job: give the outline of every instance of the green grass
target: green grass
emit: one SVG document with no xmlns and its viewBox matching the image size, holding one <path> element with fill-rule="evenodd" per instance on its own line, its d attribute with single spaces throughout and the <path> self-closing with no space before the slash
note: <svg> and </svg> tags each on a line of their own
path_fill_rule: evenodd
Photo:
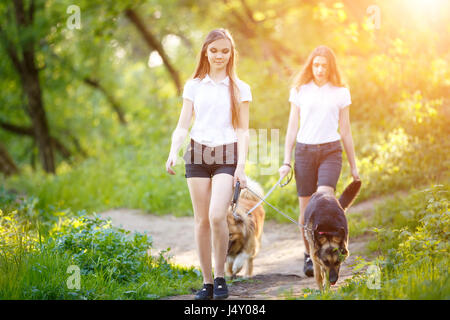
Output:
<svg viewBox="0 0 450 320">
<path fill-rule="evenodd" d="M 91 158 L 72 168 L 62 163 L 58 169 L 58 175 L 50 175 L 41 171 L 35 172 L 25 169 L 21 176 L 15 176 L 5 183 L 9 189 L 19 190 L 38 199 L 37 208 L 45 210 L 53 208 L 57 210 L 64 208 L 69 208 L 74 212 L 84 210 L 91 212 L 99 212 L 112 208 L 122 207 L 131 208 L 139 208 L 156 214 L 173 213 L 177 215 L 189 215 L 193 213 L 182 166 L 177 166 L 177 176 L 169 176 L 165 171 L 165 155 L 155 145 L 141 148 L 134 146 L 127 146 L 95 158 Z"/>
<path fill-rule="evenodd" d="M 113 279 L 108 271 L 102 270 L 89 274 L 80 276 L 80 289 L 70 289 L 67 284 L 72 273 L 67 273 L 69 266 L 74 265 L 70 257 L 54 253 L 42 252 L 33 254 L 27 254 L 22 257 L 22 264 L 18 267 L 6 269 L 2 266 L 2 275 L 0 279 L 0 299 L 4 300 L 15 299 L 59 300 L 82 299 L 97 300 L 101 299 L 112 300 L 121 299 L 143 300 L 148 299 L 152 300 L 171 295 L 190 294 L 192 288 L 200 287 L 202 282 L 198 280 L 198 274 L 195 270 L 173 265 L 165 267 L 141 269 L 145 273 L 134 282 L 122 282 Z"/>
<path fill-rule="evenodd" d="M 172 264 L 161 252 L 158 257 L 149 255 L 151 248 L 151 238 L 145 234 L 133 233 L 111 226 L 111 221 L 93 217 L 82 216 L 60 219 L 59 223 L 44 220 L 41 224 L 51 231 L 41 233 L 44 228 L 39 229 L 20 210 L 7 213 L 0 210 L 0 231 L 2 235 L 0 242 L 0 299 L 157 299 L 164 296 L 190 293 L 192 288 L 201 286 L 200 271 Z M 79 269 L 80 288 L 70 286 L 73 274 L 68 268 L 76 265 Z"/>
</svg>

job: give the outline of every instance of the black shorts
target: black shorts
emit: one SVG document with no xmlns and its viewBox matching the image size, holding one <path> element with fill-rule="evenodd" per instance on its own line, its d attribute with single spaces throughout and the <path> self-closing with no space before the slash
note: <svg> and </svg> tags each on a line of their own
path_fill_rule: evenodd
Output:
<svg viewBox="0 0 450 320">
<path fill-rule="evenodd" d="M 329 186 L 335 189 L 339 178 L 342 166 L 342 149 L 340 141 L 336 141 L 322 144 L 305 144 L 297 142 L 295 150 L 295 174 L 298 196 L 301 197 L 311 196 L 316 191 L 318 186 Z"/>
<path fill-rule="evenodd" d="M 196 142 L 192 139 L 183 157 L 185 161 L 186 178 L 199 177 L 210 178 L 217 174 L 224 173 L 234 176 L 237 165 L 237 143 L 228 144 L 215 147 L 209 147 Z"/>
</svg>

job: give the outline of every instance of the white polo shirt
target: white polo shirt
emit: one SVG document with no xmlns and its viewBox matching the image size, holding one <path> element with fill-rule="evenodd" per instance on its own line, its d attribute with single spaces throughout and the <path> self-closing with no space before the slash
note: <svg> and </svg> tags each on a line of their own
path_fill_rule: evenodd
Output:
<svg viewBox="0 0 450 320">
<path fill-rule="evenodd" d="M 237 142 L 237 135 L 235 130 L 232 125 L 230 92 L 229 91 L 230 80 L 228 76 L 217 84 L 207 75 L 202 79 L 196 78 L 187 81 L 184 87 L 183 98 L 191 100 L 193 103 L 195 115 L 195 120 L 190 132 L 190 137 L 197 142 L 212 147 Z M 240 92 L 240 102 L 252 101 L 250 86 L 237 78 L 237 86 Z"/>
<path fill-rule="evenodd" d="M 289 101 L 300 108 L 300 127 L 297 136 L 297 142 L 307 144 L 320 144 L 340 140 L 340 136 L 338 132 L 339 118 L 339 111 L 352 103 L 349 90 L 345 87 L 338 87 L 334 86 L 329 82 L 319 88 L 313 80 L 307 84 L 301 86 L 299 90 L 293 87 L 290 91 Z"/>
</svg>

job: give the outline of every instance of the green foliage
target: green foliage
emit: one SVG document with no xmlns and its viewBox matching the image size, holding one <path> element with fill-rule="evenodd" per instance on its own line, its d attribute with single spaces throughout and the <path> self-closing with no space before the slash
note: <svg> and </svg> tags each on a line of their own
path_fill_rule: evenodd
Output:
<svg viewBox="0 0 450 320">
<path fill-rule="evenodd" d="M 24 189 L 30 194 L 34 194 L 39 200 L 37 207 L 45 211 L 48 207 L 69 208 L 73 211 L 85 210 L 98 212 L 110 208 L 118 207 L 139 208 L 158 214 L 172 212 L 176 214 L 191 214 L 192 210 L 184 174 L 184 169 L 181 165 L 176 169 L 177 175 L 173 178 L 164 171 L 165 155 L 156 146 L 145 144 L 138 147 L 132 145 L 120 148 L 102 155 L 97 159 L 91 159 L 74 168 L 64 164 L 58 168 L 58 175 L 54 176 L 43 173 L 24 172 L 21 176 L 12 177 L 8 183 L 10 187 Z"/>
<path fill-rule="evenodd" d="M 18 211 L 4 212 L 0 209 L 0 231 L 2 235 L 0 239 L 0 299 L 156 299 L 163 296 L 186 293 L 194 286 L 200 285 L 199 271 L 189 268 L 172 265 L 165 256 L 166 252 L 161 252 L 158 257 L 150 256 L 151 240 L 147 234 L 131 234 L 123 229 L 112 227 L 110 221 L 102 220 L 96 216 L 91 217 L 85 216 L 62 220 L 58 223 L 53 223 L 50 232 L 42 232 L 38 224 L 32 224 L 21 216 Z M 71 265 L 79 266 L 81 273 L 81 289 L 70 289 L 67 284 L 70 275 L 66 272 Z"/>
<path fill-rule="evenodd" d="M 176 177 L 169 177 L 164 171 L 164 165 L 170 146 L 170 137 L 179 116 L 181 102 L 164 65 L 148 67 L 148 48 L 141 35 L 122 12 L 131 4 L 144 17 L 148 27 L 162 43 L 183 81 L 192 74 L 200 46 L 206 33 L 219 23 L 231 30 L 239 53 L 238 76 L 251 85 L 253 98 L 250 111 L 250 129 L 279 129 L 278 160 L 283 157 L 284 136 L 289 112 L 288 94 L 293 75 L 299 70 L 310 51 L 319 44 L 329 44 L 335 51 L 342 74 L 349 86 L 352 97 L 351 116 L 357 163 L 364 184 L 357 201 L 426 183 L 442 183 L 448 174 L 448 140 L 440 138 L 449 134 L 447 97 L 450 68 L 447 51 L 442 51 L 437 38 L 427 35 L 440 35 L 437 24 L 445 20 L 445 9 L 434 17 L 435 25 L 420 24 L 420 28 L 405 18 L 404 27 L 424 32 L 406 32 L 396 27 L 398 5 L 379 4 L 383 12 L 383 28 L 377 30 L 372 27 L 368 16 L 356 18 L 354 8 L 342 3 L 326 2 L 300 4 L 294 1 L 247 2 L 254 20 L 242 15 L 249 25 L 243 25 L 237 17 L 247 9 L 237 2 L 224 3 L 164 1 L 101 3 L 95 1 L 80 1 L 82 30 L 69 30 L 65 23 L 67 2 L 43 1 L 36 11 L 35 37 L 41 39 L 37 51 L 40 63 L 44 102 L 52 133 L 72 152 L 72 158 L 64 159 L 58 154 L 57 177 L 48 176 L 39 170 L 37 148 L 32 140 L 0 129 L 0 138 L 22 170 L 21 176 L 1 181 L 10 188 L 22 191 L 39 199 L 37 207 L 44 210 L 50 206 L 80 210 L 99 211 L 114 207 L 140 208 L 155 213 L 193 214 L 180 160 Z M 0 120 L 26 126 L 31 125 L 23 104 L 21 83 L 4 50 L 0 50 L 2 68 L 0 106 Z M 292 184 L 271 197 L 273 204 L 293 214 L 298 211 L 295 189 Z M 276 169 L 269 175 L 260 173 L 264 159 L 259 158 L 257 163 L 248 165 L 248 174 L 269 189 L 276 180 Z M 341 192 L 352 178 L 345 158 L 337 192 Z M 113 98 L 125 112 L 126 126 L 120 124 L 108 97 Z M 85 84 L 85 77 L 97 80 L 106 91 L 99 90 Z M 427 50 L 417 44 L 417 36 L 427 45 Z M 7 27 L 13 29 L 14 20 L 8 20 Z M 302 41 L 295 41 L 301 33 Z M 251 33 L 245 26 L 254 28 Z"/>
<path fill-rule="evenodd" d="M 374 225 L 383 227 L 376 231 L 388 240 L 387 243 L 397 245 L 400 241 L 405 240 L 402 235 L 406 235 L 410 232 L 414 232 L 421 224 L 426 223 L 429 219 L 439 217 L 444 219 L 448 205 L 448 198 L 450 191 L 449 184 L 445 185 L 436 185 L 432 187 L 418 191 L 413 192 L 406 198 L 399 197 L 389 200 L 382 206 L 377 207 L 374 216 Z M 387 252 L 390 248 L 386 247 L 381 247 L 382 250 Z M 383 239 L 380 239 L 379 244 L 384 243 Z M 430 228 L 432 225 L 425 224 Z M 438 215 L 443 213 L 442 217 Z M 384 229 L 387 225 L 389 228 Z"/>
<path fill-rule="evenodd" d="M 111 279 L 123 281 L 134 281 L 142 275 L 139 272 L 147 261 L 148 256 L 147 251 L 151 246 L 151 239 L 148 235 L 136 233 L 129 237 L 130 232 L 120 229 L 112 228 L 111 221 L 102 220 L 97 216 L 92 217 L 82 217 L 72 220 L 68 220 L 60 226 L 50 239 L 49 247 L 60 253 L 65 253 L 72 257 L 73 264 L 80 266 L 82 275 L 92 274 L 102 271 L 110 275 Z"/>
<path fill-rule="evenodd" d="M 149 66 L 149 55 L 152 50 L 123 12 L 130 7 L 138 12 L 149 30 L 162 45 L 183 82 L 192 74 L 200 47 L 207 32 L 216 27 L 230 28 L 239 53 L 237 69 L 240 78 L 251 85 L 253 98 L 250 109 L 250 129 L 279 129 L 279 142 L 269 138 L 268 155 L 258 154 L 256 161 L 249 160 L 246 173 L 268 190 L 278 179 L 277 167 L 265 174 L 271 149 L 279 151 L 276 159 L 282 159 L 289 110 L 288 95 L 293 76 L 298 71 L 313 48 L 322 44 L 329 45 L 335 51 L 342 76 L 350 88 L 352 99 L 350 110 L 357 163 L 363 185 L 357 202 L 379 196 L 410 190 L 411 186 L 442 184 L 447 188 L 449 176 L 449 101 L 450 71 L 447 24 L 449 11 L 447 3 L 440 1 L 438 7 L 398 2 L 377 3 L 382 13 L 380 29 L 376 27 L 367 12 L 368 1 L 343 2 L 329 1 L 299 3 L 293 0 L 211 2 L 207 1 L 79 1 L 82 30 L 69 30 L 66 25 L 68 1 L 36 0 L 33 24 L 18 30 L 11 1 L 0 3 L 0 121 L 27 129 L 33 126 L 27 111 L 23 85 L 6 49 L 8 38 L 19 51 L 29 40 L 33 40 L 44 106 L 51 134 L 71 152 L 69 159 L 56 152 L 57 174 L 53 176 L 41 172 L 37 147 L 32 136 L 17 134 L 0 127 L 0 140 L 21 170 L 20 175 L 7 178 L 0 176 L 0 198 L 3 257 L 7 275 L 14 279 L 23 273 L 21 288 L 4 277 L 0 287 L 13 291 L 0 291 L 5 297 L 97 299 L 102 298 L 153 298 L 163 294 L 152 277 L 166 268 L 166 275 L 171 280 L 172 267 L 161 259 L 157 267 L 150 268 L 144 258 L 143 249 L 150 239 L 138 238 L 133 250 L 127 235 L 117 229 L 100 227 L 100 222 L 84 221 L 85 212 L 97 212 L 118 207 L 138 208 L 157 214 L 193 215 L 181 158 L 175 169 L 176 176 L 166 174 L 164 166 L 170 146 L 171 133 L 176 125 L 182 102 L 164 65 Z M 420 193 L 406 199 L 398 198 L 378 209 L 374 217 L 367 218 L 362 212 L 349 218 L 351 236 L 362 234 L 375 227 L 379 228 L 379 239 L 369 246 L 384 253 L 379 263 L 385 270 L 393 258 L 386 250 L 403 245 L 420 257 L 412 247 L 427 246 L 425 252 L 443 245 L 443 239 L 433 239 L 432 231 L 420 233 L 415 229 L 423 224 L 430 228 L 437 221 L 422 221 L 429 215 Z M 84 280 L 92 289 L 73 293 L 60 288 L 66 265 L 75 259 L 84 266 Z M 274 191 L 268 201 L 293 217 L 298 217 L 298 201 L 293 180 L 288 186 Z M 48 233 L 58 223 L 66 228 L 52 241 L 64 240 L 67 246 L 52 244 L 54 250 L 41 250 L 50 244 Z M 345 152 L 342 173 L 337 188 L 338 195 L 352 179 Z M 414 283 L 427 293 L 426 281 L 418 284 L 395 269 L 395 275 L 390 275 L 393 284 Z M 411 277 L 425 273 L 430 264 L 421 258 L 418 269 L 411 270 Z M 345 290 L 351 298 L 364 279 L 354 279 Z M 125 112 L 126 125 L 119 123 L 112 100 Z M 424 193 L 427 202 L 443 204 L 432 189 Z M 433 267 L 431 286 L 441 285 L 438 268 Z M 266 206 L 267 219 L 287 220 Z M 86 78 L 97 81 L 103 90 L 86 84 Z M 109 263 L 107 257 L 117 254 L 120 258 Z M 69 224 L 67 217 L 73 217 L 80 225 Z M 140 264 L 128 266 L 133 255 Z M 440 258 L 433 258 L 435 265 L 446 262 Z M 259 146 L 254 140 L 250 152 Z M 384 298 L 396 296 L 378 292 Z M 437 297 L 449 297 L 445 293 L 436 293 Z M 416 239 L 409 242 L 401 234 Z M 137 284 L 127 281 L 136 277 Z M 375 297 L 368 289 L 367 296 Z"/>
<path fill-rule="evenodd" d="M 374 229 L 377 235 L 377 240 L 372 247 L 380 253 L 373 262 L 358 258 L 353 270 L 358 273 L 346 281 L 344 285 L 335 291 L 329 291 L 322 294 L 315 291 L 309 291 L 305 293 L 309 299 L 440 299 L 446 300 L 450 298 L 450 284 L 448 271 L 450 266 L 448 255 L 450 248 L 450 221 L 449 200 L 450 188 L 438 185 L 413 193 L 401 201 L 398 199 L 387 202 L 378 208 L 376 220 L 379 227 Z M 375 289 L 369 285 L 374 280 L 372 275 L 366 271 L 368 266 L 377 266 L 380 271 L 380 287 Z"/>
</svg>

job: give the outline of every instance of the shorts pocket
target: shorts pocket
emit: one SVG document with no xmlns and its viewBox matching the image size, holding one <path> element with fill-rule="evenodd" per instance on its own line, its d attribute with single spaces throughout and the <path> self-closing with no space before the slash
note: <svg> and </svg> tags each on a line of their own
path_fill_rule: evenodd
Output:
<svg viewBox="0 0 450 320">
<path fill-rule="evenodd" d="M 298 162 L 313 162 L 316 157 L 317 152 L 314 151 L 307 147 L 306 145 L 302 144 L 297 144 L 295 151 L 295 161 Z"/>
<path fill-rule="evenodd" d="M 223 158 L 223 164 L 232 165 L 236 165 L 237 163 L 237 143 L 235 143 L 231 144 L 223 145 L 223 151 L 224 149 Z"/>
<path fill-rule="evenodd" d="M 338 144 L 333 145 L 328 148 L 324 154 L 325 154 L 325 157 L 331 157 L 342 160 L 342 151 L 343 151 L 341 146 L 340 143 L 336 143 Z"/>
<path fill-rule="evenodd" d="M 336 152 L 342 152 L 342 147 L 340 141 L 337 141 L 335 144 L 331 145 L 331 151 Z"/>
<path fill-rule="evenodd" d="M 307 151 L 307 149 L 306 145 L 298 143 L 297 142 L 295 149 L 295 155 L 297 159 L 297 155 L 301 155 L 299 154 L 303 153 Z"/>
</svg>

